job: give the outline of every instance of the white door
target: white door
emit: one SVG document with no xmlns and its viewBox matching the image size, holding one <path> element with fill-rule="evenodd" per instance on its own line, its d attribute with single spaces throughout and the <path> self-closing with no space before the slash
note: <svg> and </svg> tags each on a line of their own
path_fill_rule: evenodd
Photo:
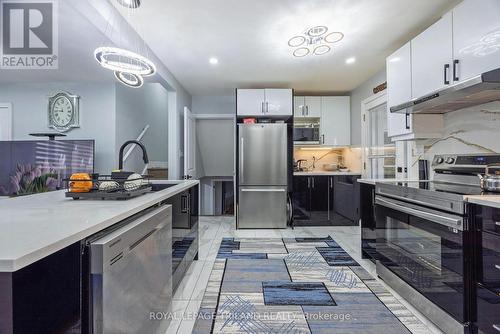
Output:
<svg viewBox="0 0 500 334">
<path fill-rule="evenodd" d="M 453 57 L 453 43 L 452 32 L 453 26 L 452 13 L 450 12 L 443 16 L 440 20 L 426 30 L 411 41 L 411 46 L 412 54 L 411 58 L 412 70 L 412 94 L 413 98 L 418 98 L 422 97 L 453 83 L 451 70 Z"/>
<path fill-rule="evenodd" d="M 186 179 L 197 178 L 196 171 L 196 121 L 194 117 L 189 108 L 185 107 L 184 110 L 184 174 L 183 178 Z"/>
<path fill-rule="evenodd" d="M 306 112 L 306 117 L 314 117 L 318 118 L 321 117 L 322 109 L 322 97 L 320 96 L 306 96 L 305 98 Z"/>
<path fill-rule="evenodd" d="M 462 81 L 483 73 L 500 67 L 500 0 L 465 0 L 453 10 L 453 37 L 454 59 L 460 61 L 456 65 L 458 81 Z"/>
<path fill-rule="evenodd" d="M 387 106 L 387 116 L 388 136 L 391 137 L 411 133 L 411 121 L 412 117 L 404 114 L 394 113 L 390 113 L 390 107 L 399 105 L 409 101 L 412 99 L 412 92 L 411 53 L 411 44 L 410 41 L 386 59 L 387 82 Z"/>
<path fill-rule="evenodd" d="M 265 107 L 265 89 L 237 89 L 237 116 L 260 116 L 264 115 Z"/>
<path fill-rule="evenodd" d="M 291 89 L 265 89 L 265 114 L 273 116 L 292 116 L 293 114 L 292 104 L 293 98 L 293 93 Z"/>
<path fill-rule="evenodd" d="M 321 129 L 321 142 L 323 145 L 336 146 L 346 146 L 350 145 L 350 96 L 330 96 L 322 98 Z"/>
<path fill-rule="evenodd" d="M 294 99 L 294 117 L 297 118 L 305 117 L 305 97 L 303 96 L 295 96 Z"/>
<path fill-rule="evenodd" d="M 0 104 L 0 141 L 7 141 L 12 140 L 12 108 L 10 103 L 6 103 L 8 104 Z"/>
</svg>

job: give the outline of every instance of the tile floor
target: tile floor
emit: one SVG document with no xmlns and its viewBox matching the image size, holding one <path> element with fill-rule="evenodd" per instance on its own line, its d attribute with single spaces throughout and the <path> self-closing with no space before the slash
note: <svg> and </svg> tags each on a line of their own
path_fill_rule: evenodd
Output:
<svg viewBox="0 0 500 334">
<path fill-rule="evenodd" d="M 172 322 L 166 334 L 192 334 L 196 324 L 196 333 L 209 333 L 213 328 L 213 333 L 249 333 L 234 323 L 230 326 L 221 321 L 212 324 L 212 311 L 218 307 L 220 312 L 225 312 L 233 305 L 248 304 L 258 312 L 265 311 L 265 303 L 266 293 L 262 293 L 263 285 L 250 283 L 245 285 L 239 284 L 237 276 L 233 276 L 234 282 L 229 281 L 221 288 L 224 273 L 230 264 L 237 274 L 244 268 L 253 267 L 249 262 L 245 266 L 244 261 L 270 261 L 274 264 L 261 271 L 267 275 L 267 299 L 278 301 L 273 307 L 283 322 L 273 323 L 276 333 L 331 333 L 334 324 L 338 333 L 350 333 L 349 328 L 342 328 L 338 322 L 305 321 L 304 313 L 310 315 L 325 313 L 325 308 L 332 307 L 311 304 L 307 306 L 279 305 L 284 296 L 280 289 L 297 290 L 297 286 L 280 286 L 278 281 L 289 280 L 306 282 L 318 282 L 322 280 L 300 267 L 300 263 L 323 259 L 332 264 L 333 254 L 341 248 L 347 252 L 339 268 L 349 268 L 362 283 L 350 288 L 358 292 L 354 299 L 352 294 L 341 294 L 335 293 L 334 302 L 346 308 L 345 312 L 355 312 L 361 307 L 373 305 L 374 316 L 378 317 L 377 312 L 387 313 L 387 309 L 405 325 L 400 333 L 443 333 L 376 277 L 374 265 L 369 261 L 361 259 L 360 249 L 359 226 L 325 227 L 298 227 L 294 229 L 276 230 L 236 230 L 233 217 L 200 217 L 200 227 L 199 260 L 192 264 L 174 296 Z M 284 252 L 301 254 L 299 259 L 291 257 L 286 261 L 292 261 L 291 270 L 285 277 L 277 268 L 284 263 L 283 258 L 287 256 Z M 316 299 L 325 302 L 324 290 L 317 284 L 306 287 L 316 291 Z M 299 238 L 323 238 L 330 235 L 335 240 L 330 242 L 309 239 L 305 242 Z M 367 328 L 381 322 L 377 317 L 377 321 L 367 322 Z M 304 297 L 299 293 L 294 296 L 299 299 Z M 263 259 L 262 254 L 266 254 L 267 259 Z M 327 279 L 325 285 L 329 288 Z"/>
</svg>

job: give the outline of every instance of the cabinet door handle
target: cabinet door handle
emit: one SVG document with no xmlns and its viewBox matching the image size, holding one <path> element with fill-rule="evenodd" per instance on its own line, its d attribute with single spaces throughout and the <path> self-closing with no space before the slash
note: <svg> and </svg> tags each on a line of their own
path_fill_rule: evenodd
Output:
<svg viewBox="0 0 500 334">
<path fill-rule="evenodd" d="M 330 177 L 330 188 L 333 189 L 333 177 Z"/>
<path fill-rule="evenodd" d="M 309 107 L 310 106 L 306 105 L 306 114 L 308 117 L 309 113 Z"/>
<path fill-rule="evenodd" d="M 450 64 L 445 64 L 444 67 L 444 84 L 449 86 L 450 82 L 448 78 L 448 73 L 450 68 Z"/>
<path fill-rule="evenodd" d="M 312 188 L 315 188 L 315 179 L 314 178 L 310 178 L 312 179 Z"/>
<path fill-rule="evenodd" d="M 496 221 L 495 220 L 495 225 L 498 226 L 500 226 L 500 222 Z"/>
<path fill-rule="evenodd" d="M 458 73 L 458 69 L 459 61 L 458 59 L 455 59 L 453 65 L 453 80 L 455 81 L 459 81 Z"/>
<path fill-rule="evenodd" d="M 325 136 L 323 133 L 322 138 L 322 144 L 325 144 Z"/>
<path fill-rule="evenodd" d="M 500 270 L 500 265 L 496 264 L 498 265 L 495 265 L 495 268 L 499 270 Z"/>
<path fill-rule="evenodd" d="M 500 332 L 500 325 L 494 324 L 491 326 L 496 330 Z"/>
<path fill-rule="evenodd" d="M 266 103 L 262 102 L 261 107 L 261 111 L 264 115 L 265 112 L 264 105 Z"/>
<path fill-rule="evenodd" d="M 405 119 L 405 127 L 408 131 L 410 128 L 410 122 L 409 117 L 410 119 L 410 114 L 407 113 Z"/>
<path fill-rule="evenodd" d="M 307 179 L 307 185 L 308 189 L 310 189 L 310 185 L 311 181 L 310 183 L 311 180 L 309 176 Z"/>
<path fill-rule="evenodd" d="M 266 107 L 266 113 L 269 113 L 269 103 L 267 102 L 265 103 Z"/>
</svg>

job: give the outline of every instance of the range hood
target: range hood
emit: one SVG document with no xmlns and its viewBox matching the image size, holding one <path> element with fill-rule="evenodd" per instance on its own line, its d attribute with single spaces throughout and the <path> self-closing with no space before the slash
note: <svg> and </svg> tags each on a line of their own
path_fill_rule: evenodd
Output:
<svg viewBox="0 0 500 334">
<path fill-rule="evenodd" d="M 429 114 L 441 114 L 495 101 L 500 100 L 500 68 L 482 74 L 452 86 L 447 87 L 423 97 L 415 99 L 399 105 L 390 107 L 390 112 L 408 114 L 412 113 Z"/>
</svg>

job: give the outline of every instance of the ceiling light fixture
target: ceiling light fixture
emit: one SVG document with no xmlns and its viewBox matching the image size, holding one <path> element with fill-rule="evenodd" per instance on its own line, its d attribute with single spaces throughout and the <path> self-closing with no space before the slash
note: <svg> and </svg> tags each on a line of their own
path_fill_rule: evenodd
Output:
<svg viewBox="0 0 500 334">
<path fill-rule="evenodd" d="M 289 38 L 288 45 L 293 48 L 292 54 L 296 57 L 304 57 L 308 55 L 316 55 L 318 56 L 326 54 L 332 50 L 331 44 L 340 42 L 344 38 L 344 34 L 341 32 L 332 32 L 328 33 L 328 27 L 324 26 L 316 26 L 306 30 L 302 34 Z"/>
<path fill-rule="evenodd" d="M 348 57 L 345 61 L 346 64 L 352 64 L 356 62 L 356 58 L 354 57 L 350 57 L 349 59 Z"/>
<path fill-rule="evenodd" d="M 137 47 L 133 51 L 117 47 L 102 46 L 95 49 L 94 56 L 97 62 L 104 68 L 113 71 L 116 79 L 123 84 L 129 87 L 138 88 L 144 84 L 144 77 L 152 75 L 156 73 L 156 68 L 153 62 L 149 59 L 140 53 L 147 53 L 147 48 L 143 39 L 141 43 L 133 43 Z M 127 8 L 127 17 L 130 18 L 133 11 L 140 7 L 141 0 L 116 0 L 119 4 Z M 120 36 L 118 38 L 119 41 L 126 40 L 118 27 L 117 29 Z M 108 19 L 108 24 L 106 28 L 106 32 L 110 30 L 113 32 L 112 25 Z M 140 31 L 138 31 L 138 35 L 141 36 Z M 109 40 L 113 40 L 111 35 Z M 142 43 L 142 50 L 140 49 Z"/>
<path fill-rule="evenodd" d="M 219 61 L 218 60 L 217 58 L 213 57 L 209 59 L 209 63 L 213 65 L 217 65 Z"/>
<path fill-rule="evenodd" d="M 141 1 L 139 0 L 117 0 L 118 3 L 123 6 L 127 8 L 137 8 L 141 5 Z"/>
</svg>

